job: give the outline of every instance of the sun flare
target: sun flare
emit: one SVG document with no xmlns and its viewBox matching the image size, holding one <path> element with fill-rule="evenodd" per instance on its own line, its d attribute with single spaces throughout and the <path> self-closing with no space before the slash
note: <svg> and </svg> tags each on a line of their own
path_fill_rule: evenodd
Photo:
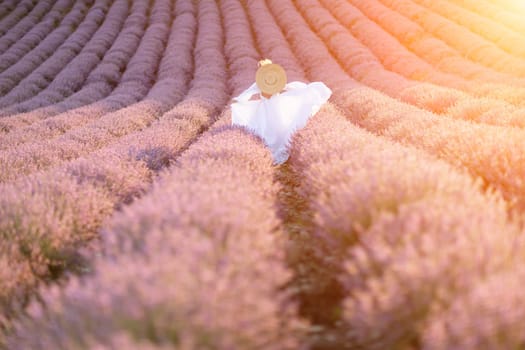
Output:
<svg viewBox="0 0 525 350">
<path fill-rule="evenodd" d="M 515 10 L 515 14 L 522 16 L 525 16 L 525 1 L 523 0 L 490 0 L 490 1 L 499 6 L 503 8 L 514 12 Z"/>
</svg>

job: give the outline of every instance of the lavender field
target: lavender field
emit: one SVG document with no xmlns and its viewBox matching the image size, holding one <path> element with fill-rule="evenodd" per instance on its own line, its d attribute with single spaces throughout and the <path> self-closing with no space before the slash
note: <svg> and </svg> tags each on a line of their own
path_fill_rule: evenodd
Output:
<svg viewBox="0 0 525 350">
<path fill-rule="evenodd" d="M 525 349 L 525 126 L 525 5 L 519 0 L 0 0 L 0 349 L 182 349 L 313 349 Z M 277 166 L 264 142 L 248 130 L 231 124 L 232 99 L 253 84 L 259 60 L 268 58 L 284 67 L 289 81 L 324 82 L 333 92 L 332 97 L 290 141 L 288 162 Z"/>
</svg>

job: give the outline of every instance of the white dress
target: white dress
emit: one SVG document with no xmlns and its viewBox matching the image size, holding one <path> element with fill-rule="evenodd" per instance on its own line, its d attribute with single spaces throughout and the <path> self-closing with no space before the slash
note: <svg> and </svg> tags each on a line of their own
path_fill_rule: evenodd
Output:
<svg viewBox="0 0 525 350">
<path fill-rule="evenodd" d="M 262 138 L 271 151 L 276 164 L 284 163 L 288 158 L 287 147 L 294 132 L 305 126 L 309 118 L 314 115 L 329 98 L 332 92 L 326 85 L 320 82 L 315 82 L 308 84 L 300 82 L 287 83 L 284 91 L 267 98 L 261 95 L 261 100 L 249 100 L 253 95 L 260 94 L 260 90 L 255 83 L 249 88 L 238 96 L 231 105 L 232 111 L 232 125 L 239 125 L 247 128 Z"/>
</svg>

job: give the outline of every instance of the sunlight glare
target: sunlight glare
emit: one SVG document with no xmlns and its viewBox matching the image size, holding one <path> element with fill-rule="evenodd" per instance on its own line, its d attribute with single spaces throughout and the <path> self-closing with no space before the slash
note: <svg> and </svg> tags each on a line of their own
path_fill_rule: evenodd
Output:
<svg viewBox="0 0 525 350">
<path fill-rule="evenodd" d="M 502 7 L 506 6 L 512 8 L 513 11 L 516 11 L 516 14 L 519 15 L 525 16 L 525 0 L 491 0 L 495 3 Z"/>
</svg>

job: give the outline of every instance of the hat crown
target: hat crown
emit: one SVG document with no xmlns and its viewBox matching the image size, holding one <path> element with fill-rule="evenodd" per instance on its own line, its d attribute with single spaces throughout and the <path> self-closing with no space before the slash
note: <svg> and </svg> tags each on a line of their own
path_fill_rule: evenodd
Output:
<svg viewBox="0 0 525 350">
<path fill-rule="evenodd" d="M 259 88 L 263 94 L 268 95 L 273 95 L 282 91 L 285 87 L 287 82 L 287 78 L 286 73 L 282 66 L 276 64 L 271 61 L 266 59 L 259 62 L 260 67 L 258 69 L 256 73 L 256 83 Z"/>
</svg>

